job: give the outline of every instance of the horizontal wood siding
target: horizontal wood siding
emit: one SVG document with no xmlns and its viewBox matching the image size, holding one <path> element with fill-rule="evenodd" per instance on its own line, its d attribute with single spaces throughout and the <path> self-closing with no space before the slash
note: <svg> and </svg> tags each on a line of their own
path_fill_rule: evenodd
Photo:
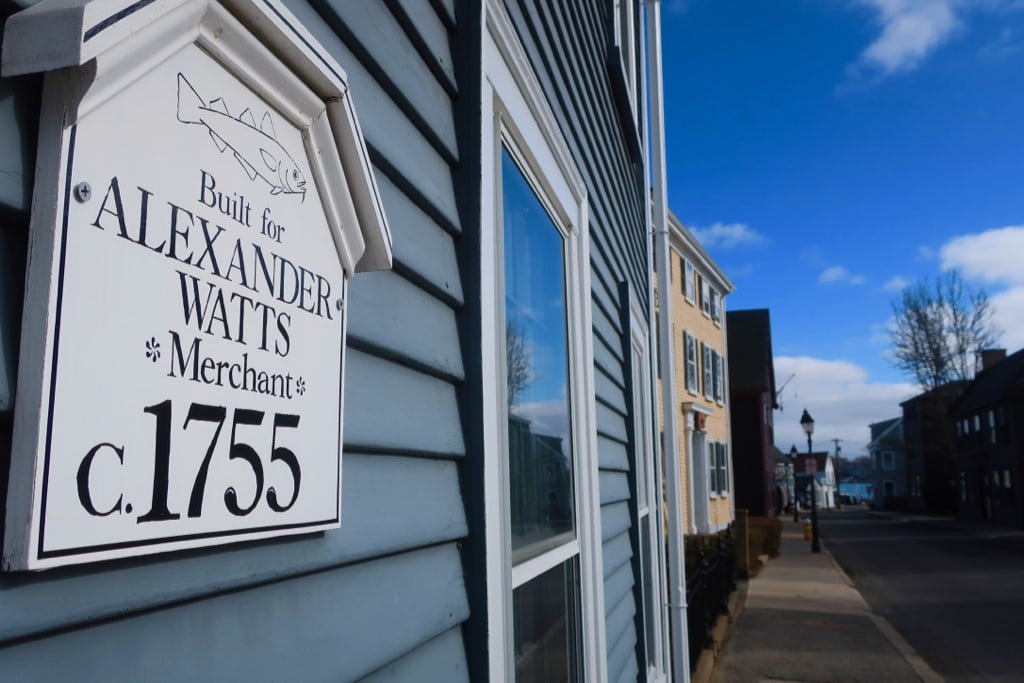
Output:
<svg viewBox="0 0 1024 683">
<path fill-rule="evenodd" d="M 29 574 L 0 574 L 0 680 L 301 681 L 468 681 L 462 631 L 469 612 L 460 547 L 468 532 L 459 474 L 466 448 L 455 390 L 465 377 L 457 324 L 464 293 L 455 251 L 461 231 L 452 172 L 458 162 L 453 106 L 458 91 L 450 42 L 457 29 L 453 3 L 403 0 L 292 0 L 288 7 L 345 69 L 394 238 L 394 271 L 358 275 L 350 286 L 341 530 Z M 12 323 L 3 306 L 4 297 L 24 279 L 24 261 L 9 254 L 25 247 L 39 91 L 37 78 L 0 79 L 0 230 L 4 230 L 0 262 L 16 264 L 16 277 L 4 271 L 0 296 L 0 361 L 11 357 L 6 348 Z M 9 458 L 9 417 L 0 416 L 0 484 L 4 484 Z"/>
<path fill-rule="evenodd" d="M 611 681 L 637 673 L 635 587 L 638 583 L 630 530 L 635 523 L 629 473 L 634 461 L 628 426 L 632 419 L 625 389 L 631 381 L 623 355 L 624 334 L 619 284 L 626 281 L 645 307 L 648 294 L 648 275 L 643 168 L 631 155 L 627 136 L 637 134 L 622 128 L 607 64 L 610 36 L 610 2 L 565 3 L 506 0 L 507 8 L 587 187 L 591 245 L 592 309 L 602 530 L 605 575 L 626 567 L 628 581 L 615 574 L 622 588 L 620 601 L 605 608 L 618 610 L 614 624 L 611 611 L 606 622 L 608 675 Z"/>
</svg>

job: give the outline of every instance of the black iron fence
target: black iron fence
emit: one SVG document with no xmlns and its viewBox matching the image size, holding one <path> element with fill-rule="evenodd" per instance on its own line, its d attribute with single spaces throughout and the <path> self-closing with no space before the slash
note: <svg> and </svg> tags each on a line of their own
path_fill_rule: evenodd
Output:
<svg viewBox="0 0 1024 683">
<path fill-rule="evenodd" d="M 695 670 L 702 652 L 713 644 L 713 629 L 719 615 L 727 612 L 729 596 L 735 588 L 735 557 L 733 529 L 731 528 L 716 535 L 687 536 L 685 550 L 687 578 L 687 627 L 689 639 L 690 671 Z"/>
</svg>

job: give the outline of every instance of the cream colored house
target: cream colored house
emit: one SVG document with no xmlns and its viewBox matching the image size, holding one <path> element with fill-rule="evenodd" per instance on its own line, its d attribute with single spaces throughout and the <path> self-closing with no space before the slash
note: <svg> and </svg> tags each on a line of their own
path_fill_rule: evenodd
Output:
<svg viewBox="0 0 1024 683">
<path fill-rule="evenodd" d="M 678 218 L 670 212 L 669 225 L 671 302 L 674 396 L 679 406 L 676 415 L 678 455 L 680 459 L 683 529 L 685 533 L 712 533 L 726 528 L 735 518 L 733 476 L 728 400 L 725 298 L 734 288 L 730 280 Z"/>
</svg>

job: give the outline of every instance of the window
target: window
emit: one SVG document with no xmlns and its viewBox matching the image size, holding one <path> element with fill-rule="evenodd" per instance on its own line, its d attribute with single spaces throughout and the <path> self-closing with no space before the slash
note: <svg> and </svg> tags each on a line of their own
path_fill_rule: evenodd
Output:
<svg viewBox="0 0 1024 683">
<path fill-rule="evenodd" d="M 701 343 L 701 357 L 703 376 L 703 396 L 710 401 L 713 397 L 713 363 L 711 349 L 707 344 Z"/>
<path fill-rule="evenodd" d="M 713 321 L 719 324 L 721 323 L 721 297 L 718 291 L 712 288 L 710 291 L 710 314 Z"/>
<path fill-rule="evenodd" d="M 614 14 L 616 43 L 619 48 L 622 61 L 622 66 L 631 101 L 631 110 L 636 113 L 637 79 L 637 66 L 636 9 L 634 0 L 614 0 Z"/>
<path fill-rule="evenodd" d="M 713 368 L 713 399 L 720 404 L 724 402 L 724 358 L 716 351 L 712 350 Z"/>
<path fill-rule="evenodd" d="M 728 468 L 727 445 L 719 442 L 710 442 L 708 450 L 709 470 L 709 491 L 714 496 L 727 495 L 729 490 Z"/>
<path fill-rule="evenodd" d="M 605 678 L 604 609 L 599 565 L 600 539 L 594 520 L 600 509 L 595 458 L 593 359 L 586 188 L 501 1 L 487 0 L 481 99 L 484 143 L 481 161 L 484 188 L 481 200 L 481 337 L 486 361 L 483 367 L 483 473 L 487 575 L 488 680 L 547 680 L 565 682 Z"/>
<path fill-rule="evenodd" d="M 997 441 L 996 418 L 995 413 L 992 409 L 987 412 L 989 436 L 991 443 L 996 443 Z"/>
<path fill-rule="evenodd" d="M 565 663 L 565 680 L 575 679 L 579 647 L 578 574 L 575 476 L 576 456 L 568 429 L 572 414 L 570 398 L 562 389 L 570 384 L 564 230 L 558 226 L 507 145 L 503 145 L 501 156 L 501 183 L 506 391 L 507 413 L 507 454 L 511 556 L 514 569 L 542 555 L 558 552 L 558 561 L 544 563 L 544 572 L 525 571 L 521 583 L 513 588 L 514 646 L 516 680 L 538 680 L 550 674 L 552 662 Z M 539 475 L 547 470 L 553 473 L 548 479 Z"/>
<path fill-rule="evenodd" d="M 895 482 L 892 480 L 883 480 L 883 489 L 885 497 L 891 497 L 895 495 Z"/>
<path fill-rule="evenodd" d="M 701 307 L 702 311 L 706 316 L 710 317 L 711 313 L 710 290 L 710 287 L 706 280 L 700 277 L 700 285 Z"/>
<path fill-rule="evenodd" d="M 685 362 L 686 360 L 685 379 L 685 383 L 688 391 L 693 394 L 697 394 L 699 390 L 697 353 L 696 339 L 693 334 L 684 331 Z"/>
<path fill-rule="evenodd" d="M 882 470 L 895 470 L 895 454 L 891 451 L 886 451 L 882 453 Z"/>
<path fill-rule="evenodd" d="M 640 584 L 643 633 L 641 637 L 648 681 L 666 680 L 669 667 L 668 614 L 664 598 L 667 589 L 662 569 L 665 565 L 665 553 L 663 519 L 661 513 L 661 484 L 660 471 L 651 438 L 652 419 L 647 326 L 638 299 L 630 294 L 631 319 L 630 323 L 634 449 L 637 512 L 639 533 L 637 539 L 641 578 Z"/>
<path fill-rule="evenodd" d="M 695 272 L 693 264 L 684 260 L 684 270 L 685 274 L 684 283 L 684 292 L 687 301 L 692 304 L 695 300 Z"/>
</svg>

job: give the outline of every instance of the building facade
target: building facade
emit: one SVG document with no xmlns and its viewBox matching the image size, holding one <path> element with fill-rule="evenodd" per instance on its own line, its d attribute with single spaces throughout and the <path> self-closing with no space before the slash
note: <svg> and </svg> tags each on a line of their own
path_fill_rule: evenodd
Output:
<svg viewBox="0 0 1024 683">
<path fill-rule="evenodd" d="M 0 573 L 0 671 L 11 680 L 160 680 L 659 681 L 671 676 L 662 501 L 652 391 L 649 197 L 644 22 L 656 28 L 657 3 L 536 4 L 514 0 L 369 0 L 352 4 L 320 0 L 142 3 L 72 2 L 83 17 L 109 17 L 83 30 L 97 51 L 123 17 L 146 31 L 173 12 L 222 12 L 210 41 L 237 27 L 258 37 L 278 22 L 299 37 L 281 54 L 253 49 L 259 59 L 286 60 L 300 52 L 344 80 L 365 141 L 368 172 L 391 232 L 393 268 L 353 276 L 345 304 L 343 457 L 338 529 L 45 570 Z M 733 286 L 680 226 L 678 248 L 680 383 L 683 389 L 695 530 L 720 530 L 732 520 L 723 300 Z M 18 359 L 40 340 L 21 335 L 26 271 L 38 237 L 33 196 L 35 161 L 52 144 L 39 135 L 43 75 L 0 78 L 0 430 L 0 497 L 25 484 L 8 476 L 13 459 L 36 456 L 11 450 L 12 435 L 30 407 L 18 403 L 19 385 L 31 380 Z M 246 459 L 255 472 L 261 455 L 238 447 L 232 426 L 231 445 L 209 446 L 208 460 Z M 202 100 L 205 119 L 171 118 L 172 125 L 203 124 L 222 153 L 226 135 L 212 130 L 215 100 Z M 258 182 L 254 159 L 234 149 L 239 183 Z M 235 423 L 254 425 L 260 403 L 251 400 Z M 274 202 L 298 188 L 271 179 Z M 3 21 L 29 2 L 0 5 Z M 257 131 L 230 101 L 235 123 Z M 247 72 L 238 72 L 239 82 L 255 89 Z M 269 98 L 280 82 L 260 90 Z"/>
<path fill-rule="evenodd" d="M 1024 394 L 1021 390 L 1021 379 L 1024 375 L 1024 349 L 1008 356 L 998 357 L 979 373 L 949 414 L 955 432 L 960 506 L 959 513 L 962 519 L 1016 528 L 1024 528 L 1024 502 L 1017 491 L 1024 462 L 1024 451 L 1021 446 L 1020 436 L 1024 427 Z"/>
<path fill-rule="evenodd" d="M 776 516 L 784 499 L 790 500 L 778 484 L 784 480 L 776 478 L 777 450 L 774 445 L 773 413 L 777 408 L 769 310 L 765 309 L 730 311 L 726 314 L 730 355 L 729 370 L 729 390 L 731 430 L 735 471 L 735 503 L 738 508 L 746 509 L 754 516 Z"/>
<path fill-rule="evenodd" d="M 735 518 L 735 505 L 727 379 L 728 375 L 725 297 L 734 290 L 732 283 L 677 217 L 670 214 L 671 275 L 669 283 L 672 300 L 671 310 L 674 357 L 672 375 L 680 411 L 677 415 L 677 439 L 682 475 L 684 528 L 689 533 L 712 533 L 726 528 Z"/>
<path fill-rule="evenodd" d="M 877 509 L 905 509 L 909 501 L 911 479 L 908 471 L 904 443 L 902 417 L 898 417 L 870 424 L 871 439 L 868 448 L 874 467 L 872 505 Z M 916 495 L 920 496 L 920 474 L 913 482 Z"/>
</svg>

